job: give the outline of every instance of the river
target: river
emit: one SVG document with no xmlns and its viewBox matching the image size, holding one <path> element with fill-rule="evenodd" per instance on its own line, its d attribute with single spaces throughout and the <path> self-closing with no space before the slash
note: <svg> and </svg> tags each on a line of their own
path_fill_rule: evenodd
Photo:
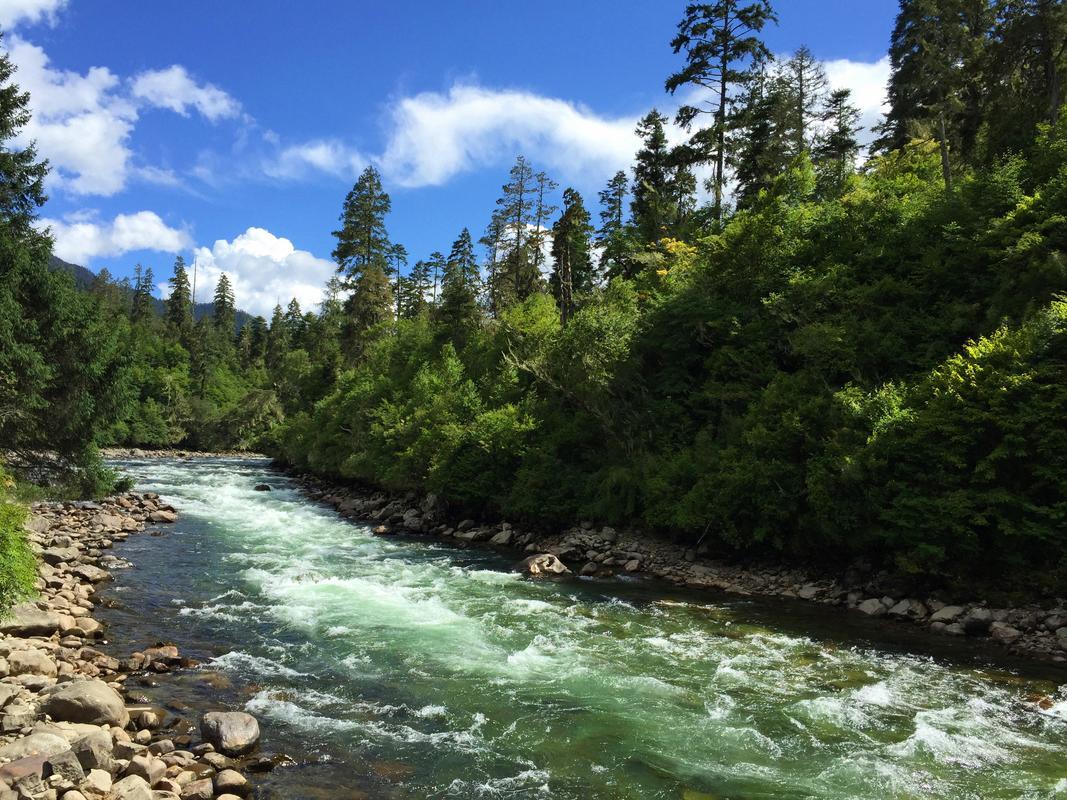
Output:
<svg viewBox="0 0 1067 800">
<path fill-rule="evenodd" d="M 113 606 L 99 614 L 128 646 L 172 639 L 203 666 L 145 694 L 247 708 L 264 723 L 263 749 L 290 754 L 298 764 L 265 775 L 258 790 L 263 798 L 483 798 L 736 800 L 752 798 L 1067 798 L 1067 676 L 1053 668 L 1011 662 L 967 643 L 936 642 L 927 635 L 804 604 L 754 600 L 685 592 L 644 580 L 537 582 L 511 574 L 507 556 L 480 548 L 462 549 L 423 538 L 383 538 L 304 498 L 263 460 L 195 459 L 121 462 L 140 490 L 155 491 L 179 508 L 180 519 L 159 537 L 135 536 L 115 550 L 132 564 L 105 590 Z M 252 490 L 260 481 L 273 485 L 272 493 Z"/>
</svg>

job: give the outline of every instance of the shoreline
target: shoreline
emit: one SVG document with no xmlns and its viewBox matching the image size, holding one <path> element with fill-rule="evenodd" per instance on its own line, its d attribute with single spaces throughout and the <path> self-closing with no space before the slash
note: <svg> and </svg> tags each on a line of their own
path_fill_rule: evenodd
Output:
<svg viewBox="0 0 1067 800">
<path fill-rule="evenodd" d="M 799 600 L 868 616 L 920 626 L 933 633 L 985 641 L 1005 649 L 1012 655 L 1059 664 L 1067 663 L 1067 604 L 1062 600 L 1050 609 L 1036 604 L 1000 609 L 980 600 L 950 603 L 932 594 L 927 596 L 889 595 L 877 575 L 816 573 L 788 564 L 731 561 L 711 557 L 706 548 L 687 546 L 635 531 L 583 523 L 552 534 L 500 521 L 492 523 L 451 517 L 435 496 L 347 486 L 311 474 L 289 471 L 307 498 L 330 505 L 343 517 L 376 524 L 375 535 L 402 535 L 406 533 L 434 536 L 464 545 L 490 546 L 514 551 L 517 561 L 541 555 L 554 556 L 571 575 L 603 579 L 617 574 L 640 575 L 690 589 L 720 591 L 735 595 Z"/>
<path fill-rule="evenodd" d="M 121 631 L 114 641 L 105 640 L 105 627 L 93 617 L 98 588 L 111 578 L 111 571 L 128 565 L 109 550 L 116 544 L 174 522 L 178 513 L 153 493 L 128 492 L 97 502 L 54 501 L 33 504 L 25 529 L 38 561 L 37 596 L 16 606 L 0 624 L 0 800 L 28 798 L 35 800 L 239 800 L 253 791 L 244 771 L 263 767 L 255 751 L 259 735 L 258 722 L 247 713 L 224 708 L 176 709 L 142 702 L 131 683 L 154 675 L 196 666 L 174 644 L 162 643 L 133 654 L 113 655 L 123 647 Z"/>
<path fill-rule="evenodd" d="M 962 637 L 994 644 L 1015 656 L 1067 665 L 1067 599 L 1045 606 L 1035 603 L 1013 607 L 994 607 L 982 599 L 950 602 L 934 593 L 895 590 L 890 576 L 847 568 L 839 574 L 815 571 L 783 562 L 736 561 L 713 557 L 706 547 L 688 546 L 632 530 L 582 523 L 553 534 L 503 521 L 490 522 L 452 517 L 435 496 L 351 486 L 279 465 L 279 470 L 295 478 L 306 498 L 332 506 L 342 517 L 377 524 L 376 535 L 412 533 L 437 537 L 465 545 L 486 545 L 513 551 L 518 559 L 544 554 L 554 556 L 574 575 L 596 578 L 622 573 L 645 576 L 687 589 L 720 591 L 735 595 L 792 599 L 914 625 L 941 635 Z M 109 458 L 270 458 L 258 453 L 111 448 L 103 453 Z"/>
</svg>

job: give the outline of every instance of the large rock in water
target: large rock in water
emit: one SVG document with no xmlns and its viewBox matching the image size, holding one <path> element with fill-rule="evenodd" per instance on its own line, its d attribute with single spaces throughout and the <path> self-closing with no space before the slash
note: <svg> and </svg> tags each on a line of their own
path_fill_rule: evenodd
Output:
<svg viewBox="0 0 1067 800">
<path fill-rule="evenodd" d="M 129 721 L 129 716 L 121 696 L 103 681 L 92 679 L 61 684 L 47 694 L 40 709 L 56 721 L 125 727 Z"/>
<path fill-rule="evenodd" d="M 536 577 L 561 575 L 570 573 L 570 571 L 557 556 L 545 553 L 532 556 L 519 563 L 516 567 L 517 571 Z"/>
<path fill-rule="evenodd" d="M 61 621 L 58 613 L 41 610 L 29 603 L 24 603 L 16 606 L 12 609 L 10 615 L 0 620 L 0 632 L 20 636 L 50 635 L 60 628 Z"/>
<path fill-rule="evenodd" d="M 217 750 L 227 755 L 234 756 L 246 753 L 253 749 L 259 738 L 260 732 L 257 720 L 252 716 L 243 712 L 208 712 L 201 718 L 200 729 L 203 739 L 215 746 Z"/>
</svg>

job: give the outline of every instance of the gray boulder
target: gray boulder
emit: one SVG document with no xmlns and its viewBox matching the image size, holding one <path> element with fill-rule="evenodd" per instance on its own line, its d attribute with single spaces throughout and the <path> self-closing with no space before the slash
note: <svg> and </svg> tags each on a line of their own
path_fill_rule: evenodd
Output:
<svg viewBox="0 0 1067 800">
<path fill-rule="evenodd" d="M 34 636 L 38 635 L 49 636 L 60 628 L 61 622 L 59 614 L 51 611 L 43 611 L 28 602 L 16 606 L 12 609 L 10 615 L 0 620 L 0 632 L 17 636 Z"/>
<path fill-rule="evenodd" d="M 74 681 L 60 685 L 46 695 L 41 705 L 42 712 L 48 714 L 53 720 L 100 725 L 114 725 L 124 728 L 130 720 L 122 698 L 116 691 L 101 680 L 90 680 Z"/>
<path fill-rule="evenodd" d="M 112 785 L 110 797 L 114 800 L 153 800 L 153 793 L 147 782 L 141 777 L 137 775 L 129 775 Z"/>
<path fill-rule="evenodd" d="M 15 740 L 0 748 L 0 759 L 9 760 L 16 760 L 33 756 L 39 756 L 50 757 L 70 749 L 68 742 L 59 734 L 44 732 L 36 732 Z"/>
<path fill-rule="evenodd" d="M 244 712 L 210 712 L 203 715 L 200 722 L 200 731 L 204 740 L 214 745 L 216 749 L 227 755 L 234 756 L 246 753 L 254 748 L 260 736 L 259 724 L 254 717 Z"/>
</svg>

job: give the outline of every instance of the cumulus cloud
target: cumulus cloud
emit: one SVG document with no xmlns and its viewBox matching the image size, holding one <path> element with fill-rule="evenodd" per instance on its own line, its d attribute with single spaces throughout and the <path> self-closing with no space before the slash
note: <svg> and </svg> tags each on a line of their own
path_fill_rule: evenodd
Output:
<svg viewBox="0 0 1067 800">
<path fill-rule="evenodd" d="M 217 240 L 211 248 L 200 247 L 195 250 L 194 259 L 200 286 L 213 287 L 224 272 L 232 283 L 238 307 L 254 314 L 269 316 L 274 306 L 279 303 L 284 307 L 294 296 L 304 309 L 314 309 L 322 299 L 324 286 L 335 270 L 332 262 L 315 256 L 308 251 L 296 249 L 291 241 L 262 228 L 251 227 L 231 241 Z"/>
<path fill-rule="evenodd" d="M 120 79 L 105 67 L 93 67 L 83 74 L 50 67 L 48 55 L 39 47 L 12 35 L 7 43 L 11 59 L 18 67 L 17 80 L 22 89 L 30 92 L 32 119 L 19 135 L 21 145 L 36 140 L 40 154 L 48 158 L 53 167 L 52 182 L 76 194 L 113 195 L 126 185 L 132 156 L 128 141 L 137 116 L 135 107 L 120 94 Z"/>
<path fill-rule="evenodd" d="M 147 250 L 169 253 L 177 253 L 192 246 L 192 240 L 187 231 L 170 227 L 153 211 L 141 211 L 133 214 L 120 214 L 110 221 L 101 221 L 92 213 L 73 214 L 61 220 L 44 218 L 38 221 L 41 228 L 50 228 L 55 241 L 54 252 L 60 258 L 70 262 L 84 265 L 99 257 L 116 257 L 132 251 Z"/>
<path fill-rule="evenodd" d="M 27 23 L 32 24 L 44 21 L 50 24 L 54 23 L 57 13 L 66 6 L 68 0 L 0 0 L 0 27 L 6 30 L 11 28 L 20 23 Z"/>
<path fill-rule="evenodd" d="M 427 92 L 400 99 L 390 111 L 390 129 L 385 149 L 379 160 L 386 175 L 399 185 L 411 187 L 441 185 L 459 173 L 488 165 L 509 162 L 516 153 L 524 153 L 536 162 L 568 177 L 606 174 L 629 165 L 638 144 L 633 132 L 638 117 L 605 118 L 576 103 L 518 90 L 494 90 L 468 84 L 455 84 L 447 93 Z"/>
<path fill-rule="evenodd" d="M 866 129 L 860 135 L 861 141 L 868 142 L 874 138 L 871 129 L 878 124 L 883 114 L 888 110 L 887 93 L 887 86 L 891 70 L 888 55 L 875 62 L 863 62 L 844 59 L 832 60 L 823 62 L 824 67 L 831 87 L 835 89 L 846 88 L 851 90 L 853 103 L 861 110 L 860 124 Z"/>
<path fill-rule="evenodd" d="M 212 122 L 222 119 L 236 117 L 240 112 L 240 104 L 226 92 L 211 84 L 199 84 L 190 76 L 185 68 L 179 65 L 173 65 L 165 69 L 146 71 L 133 78 L 131 84 L 132 96 L 145 104 L 170 110 L 183 116 L 188 116 L 191 108 Z"/>
<path fill-rule="evenodd" d="M 209 84 L 197 84 L 180 65 L 143 73 L 126 82 L 106 67 L 90 67 L 84 74 L 55 68 L 41 47 L 11 35 L 4 40 L 12 62 L 19 68 L 15 79 L 23 90 L 30 92 L 31 120 L 19 135 L 18 142 L 23 145 L 36 140 L 39 153 L 51 162 L 50 188 L 58 188 L 73 194 L 111 196 L 123 190 L 133 178 L 175 187 L 181 183 L 171 171 L 152 166 L 136 165 L 130 142 L 141 108 L 147 105 L 165 108 L 185 116 L 194 110 L 212 122 L 241 114 L 239 103 L 223 91 Z"/>
</svg>

